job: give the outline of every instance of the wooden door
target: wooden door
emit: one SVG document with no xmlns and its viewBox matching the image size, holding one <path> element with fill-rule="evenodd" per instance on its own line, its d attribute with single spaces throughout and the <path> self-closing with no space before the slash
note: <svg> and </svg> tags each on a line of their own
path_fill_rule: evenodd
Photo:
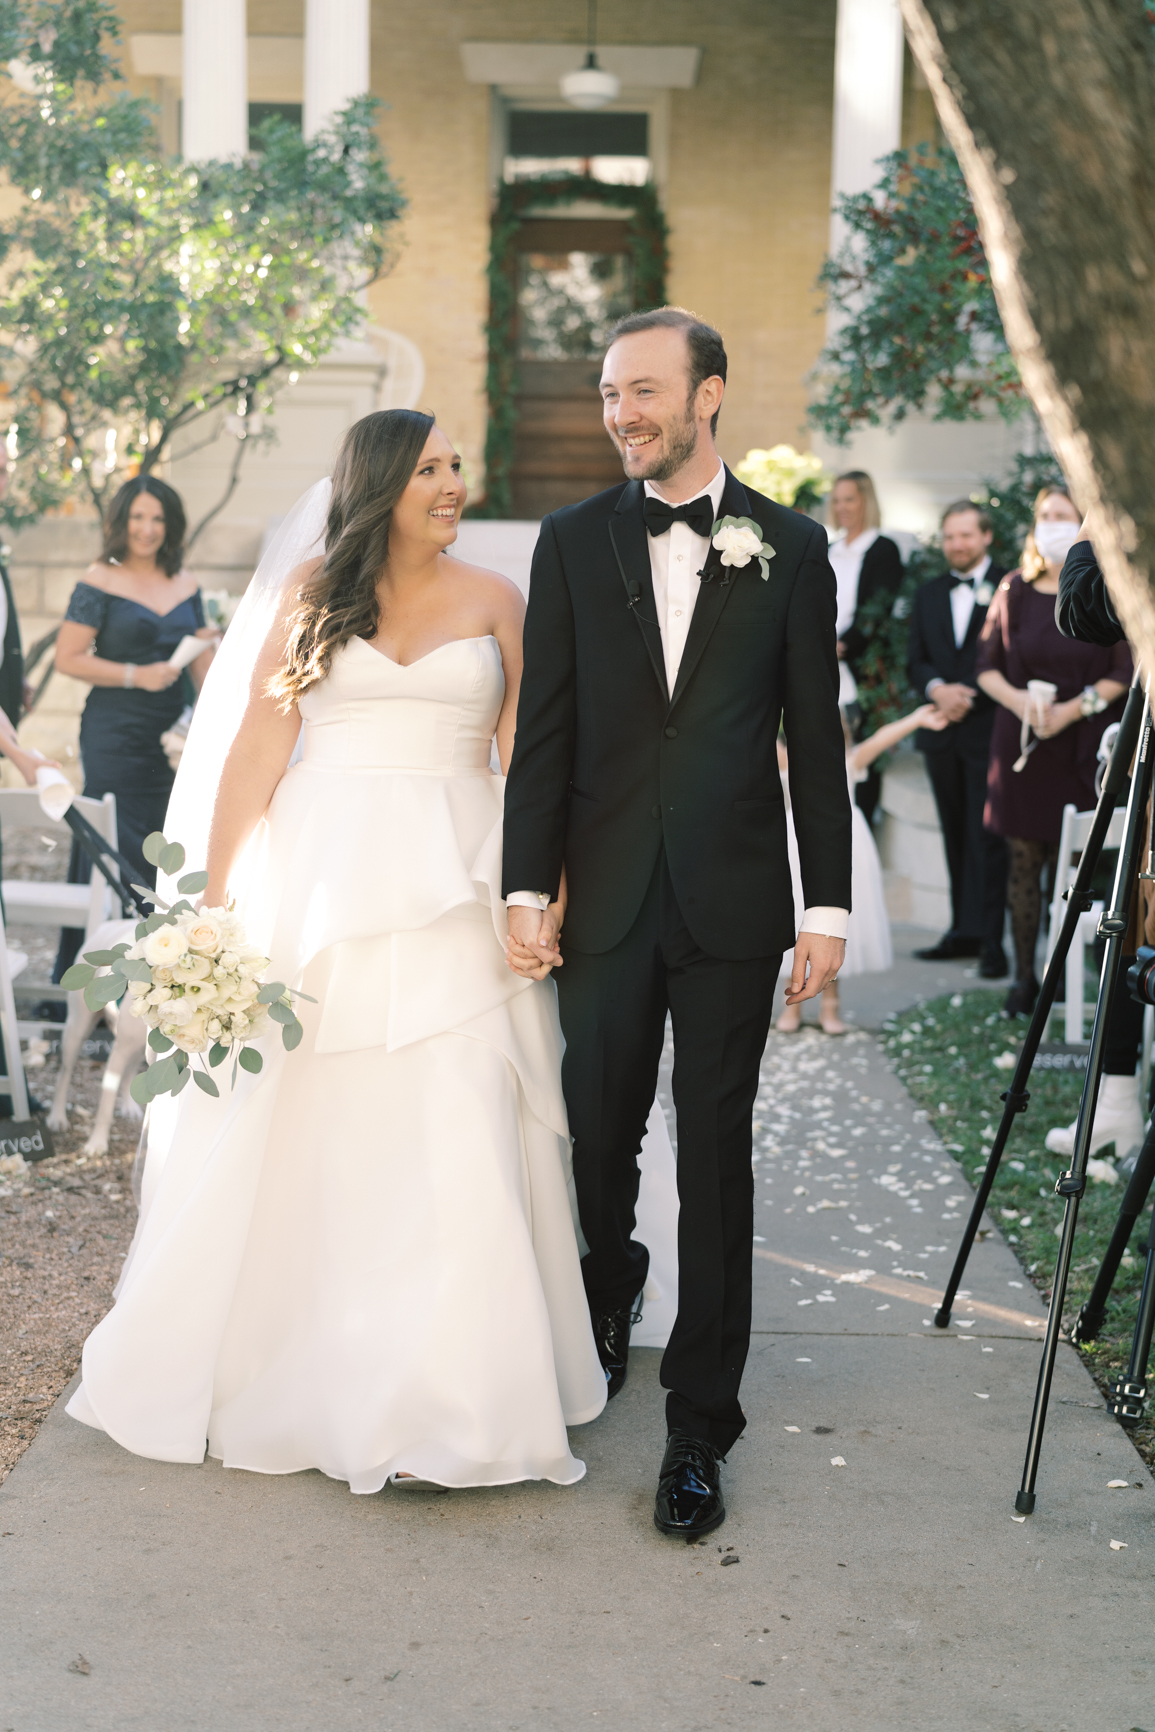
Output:
<svg viewBox="0 0 1155 1732">
<path fill-rule="evenodd" d="M 635 305 L 625 222 L 611 219 L 560 219 L 524 218 L 515 248 L 519 390 L 515 399 L 516 426 L 511 481 L 514 517 L 531 519 L 604 490 L 624 478 L 621 463 L 603 427 L 599 385 L 605 331 Z"/>
</svg>

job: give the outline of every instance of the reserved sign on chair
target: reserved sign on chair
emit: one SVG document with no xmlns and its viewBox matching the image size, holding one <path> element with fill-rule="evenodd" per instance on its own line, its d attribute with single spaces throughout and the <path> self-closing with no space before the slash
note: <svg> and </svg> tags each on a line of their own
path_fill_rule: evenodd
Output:
<svg viewBox="0 0 1155 1732">
<path fill-rule="evenodd" d="M 25 1120 L 0 1119 L 0 1158 L 19 1155 L 31 1163 L 53 1157 L 56 1153 L 52 1135 L 45 1122 L 39 1118 L 30 1118 Z"/>
</svg>

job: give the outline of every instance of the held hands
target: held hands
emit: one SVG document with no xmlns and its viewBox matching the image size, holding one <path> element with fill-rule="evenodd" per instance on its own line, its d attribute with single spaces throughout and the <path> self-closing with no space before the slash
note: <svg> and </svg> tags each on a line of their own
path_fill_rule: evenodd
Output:
<svg viewBox="0 0 1155 1732">
<path fill-rule="evenodd" d="M 947 723 L 956 723 L 964 719 L 972 708 L 976 694 L 976 689 L 961 683 L 944 683 L 934 688 L 931 694 L 931 702 L 944 716 Z"/>
<path fill-rule="evenodd" d="M 524 979 L 543 980 L 552 968 L 564 965 L 558 941 L 566 907 L 564 879 L 558 900 L 550 904 L 544 914 L 535 909 L 515 906 L 508 909 L 509 942 L 507 948 L 507 963 L 512 971 Z"/>
<path fill-rule="evenodd" d="M 835 979 L 845 959 L 845 940 L 808 932 L 800 932 L 797 937 L 794 949 L 792 975 L 786 992 L 785 1001 L 788 1006 L 798 1004 L 816 996 Z"/>
<path fill-rule="evenodd" d="M 945 712 L 932 702 L 927 702 L 918 708 L 911 718 L 912 725 L 935 732 L 942 731 L 950 724 L 950 719 Z"/>
</svg>

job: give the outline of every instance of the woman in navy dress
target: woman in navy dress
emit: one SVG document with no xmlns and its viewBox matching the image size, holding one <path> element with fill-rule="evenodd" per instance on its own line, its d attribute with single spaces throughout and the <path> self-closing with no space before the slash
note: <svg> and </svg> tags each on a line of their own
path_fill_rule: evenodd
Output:
<svg viewBox="0 0 1155 1732">
<path fill-rule="evenodd" d="M 162 828 L 174 778 L 160 736 L 176 722 L 185 704 L 181 677 L 168 660 L 186 634 L 206 638 L 205 651 L 188 667 L 194 689 L 198 693 L 212 659 L 217 633 L 206 622 L 198 585 L 181 567 L 186 520 L 180 496 L 164 482 L 144 475 L 126 483 L 117 493 L 109 513 L 102 554 L 74 589 L 56 644 L 55 669 L 91 686 L 79 729 L 85 795 L 99 798 L 110 791 L 116 796 L 119 849 L 133 865 L 137 883 L 155 885 L 155 870 L 143 858 L 142 845 L 147 834 Z M 83 936 L 78 930 L 64 930 L 55 976 L 69 966 Z M 69 876 L 71 882 L 87 882 L 91 867 L 74 846 Z"/>
</svg>

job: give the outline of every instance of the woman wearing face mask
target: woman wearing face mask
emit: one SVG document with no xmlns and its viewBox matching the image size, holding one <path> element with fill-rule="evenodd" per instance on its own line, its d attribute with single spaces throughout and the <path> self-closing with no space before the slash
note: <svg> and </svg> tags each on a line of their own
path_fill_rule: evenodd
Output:
<svg viewBox="0 0 1155 1732">
<path fill-rule="evenodd" d="M 1033 527 L 1026 539 L 1020 569 L 1004 579 L 989 610 L 979 646 L 976 668 L 979 686 L 1000 705 L 992 736 L 985 825 L 1009 841 L 1008 895 L 1018 976 L 1004 1004 L 1007 1016 L 1030 1014 L 1039 990 L 1034 964 L 1041 917 L 1043 873 L 1053 873 L 1064 806 L 1071 802 L 1082 812 L 1095 806 L 1096 752 L 1105 727 L 1119 717 L 1133 667 L 1125 642 L 1106 649 L 1062 637 L 1055 622 L 1055 598 L 1066 553 L 1079 537 L 1080 518 L 1064 486 L 1046 487 L 1036 498 Z M 1027 691 L 1028 681 L 1043 681 L 1055 688 L 1055 700 L 1043 705 Z"/>
<path fill-rule="evenodd" d="M 205 638 L 204 651 L 188 667 L 193 687 L 199 694 L 219 634 L 207 624 L 197 580 L 182 570 L 186 517 L 179 495 L 163 481 L 143 475 L 127 482 L 116 494 L 109 511 L 102 552 L 73 591 L 56 643 L 55 669 L 90 686 L 79 729 L 85 795 L 100 798 L 110 791 L 116 796 L 119 851 L 135 866 L 136 882 L 154 886 L 155 872 L 140 852 L 146 835 L 162 827 L 174 777 L 160 738 L 174 724 L 186 703 L 180 671 L 168 661 L 186 635 Z M 65 928 L 54 975 L 57 980 L 75 957 L 83 933 Z M 69 881 L 88 882 L 91 866 L 74 846 Z"/>
</svg>

